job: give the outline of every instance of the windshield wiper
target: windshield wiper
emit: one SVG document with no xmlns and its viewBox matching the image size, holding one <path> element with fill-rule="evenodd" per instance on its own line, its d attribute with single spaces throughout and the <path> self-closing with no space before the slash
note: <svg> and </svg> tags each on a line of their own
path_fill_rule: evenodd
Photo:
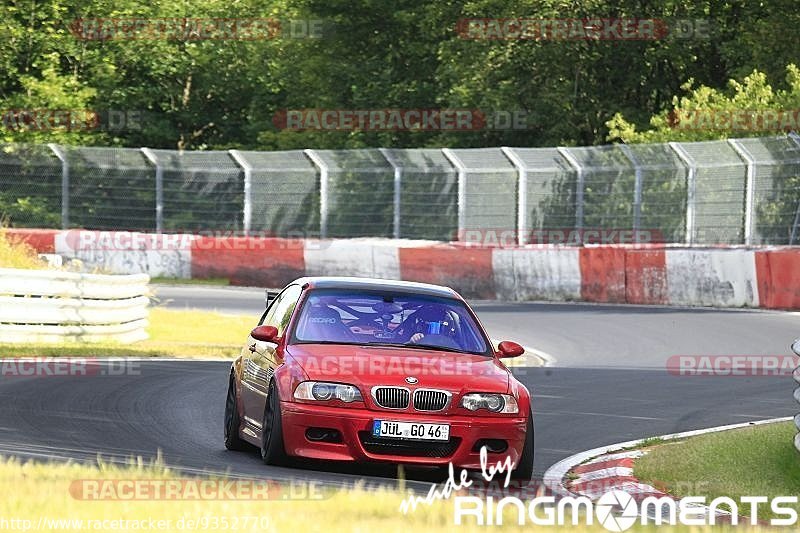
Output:
<svg viewBox="0 0 800 533">
<path fill-rule="evenodd" d="M 413 343 L 414 344 L 408 343 L 410 344 L 404 344 L 401 346 L 409 348 L 431 349 L 449 352 L 465 354 L 478 355 L 483 355 L 474 353 L 476 352 L 471 352 L 459 349 L 447 347 L 436 345 Z"/>
<path fill-rule="evenodd" d="M 297 340 L 295 344 L 314 344 L 337 345 L 347 345 L 360 346 L 364 343 L 355 342 L 341 341 L 319 340 Z"/>
<path fill-rule="evenodd" d="M 347 345 L 365 347 L 377 346 L 380 347 L 405 348 L 409 345 L 394 343 L 355 342 L 343 341 L 317 340 L 309 341 L 311 340 L 298 340 L 296 344 L 313 344 L 336 345 Z"/>
</svg>

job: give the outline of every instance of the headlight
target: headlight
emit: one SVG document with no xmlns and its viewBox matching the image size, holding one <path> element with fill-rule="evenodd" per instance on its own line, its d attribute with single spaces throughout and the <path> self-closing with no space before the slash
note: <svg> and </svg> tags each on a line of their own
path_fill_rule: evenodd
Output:
<svg viewBox="0 0 800 533">
<path fill-rule="evenodd" d="M 316 401 L 322 401 L 339 400 L 346 403 L 350 403 L 356 401 L 364 401 L 358 388 L 352 385 L 326 382 L 307 381 L 299 384 L 295 390 L 294 397 L 296 399 Z"/>
<path fill-rule="evenodd" d="M 519 412 L 518 404 L 513 396 L 502 394 L 476 393 L 471 393 L 463 396 L 461 402 L 461 406 L 466 409 L 472 411 L 476 411 L 480 409 L 485 409 L 491 412 L 498 413 L 506 413 L 513 414 Z"/>
</svg>

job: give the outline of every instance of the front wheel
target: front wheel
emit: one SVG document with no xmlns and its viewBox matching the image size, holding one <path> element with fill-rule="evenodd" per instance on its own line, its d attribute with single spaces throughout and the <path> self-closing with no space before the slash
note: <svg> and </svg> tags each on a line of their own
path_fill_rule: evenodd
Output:
<svg viewBox="0 0 800 533">
<path fill-rule="evenodd" d="M 245 447 L 245 443 L 240 437 L 239 433 L 240 425 L 240 419 L 238 409 L 238 401 L 237 397 L 235 377 L 231 374 L 229 382 L 225 406 L 224 429 L 224 441 L 225 447 L 229 450 L 242 451 Z"/>
<path fill-rule="evenodd" d="M 277 389 L 273 381 L 269 386 L 266 405 L 262 424 L 261 453 L 262 459 L 265 464 L 276 466 L 285 464 L 287 459 L 284 447 L 282 428 L 282 420 Z"/>
<path fill-rule="evenodd" d="M 516 467 L 512 472 L 511 476 L 513 480 L 529 482 L 532 477 L 533 473 L 534 445 L 534 432 L 532 420 L 532 413 L 530 413 L 528 419 L 525 439 L 521 455 L 518 463 Z"/>
</svg>

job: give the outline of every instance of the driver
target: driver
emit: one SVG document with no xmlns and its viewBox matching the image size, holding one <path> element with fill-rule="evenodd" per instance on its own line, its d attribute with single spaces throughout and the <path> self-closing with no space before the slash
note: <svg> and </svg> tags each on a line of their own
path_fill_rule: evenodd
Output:
<svg viewBox="0 0 800 533">
<path fill-rule="evenodd" d="M 456 334 L 455 322 L 450 314 L 442 306 L 426 305 L 417 310 L 412 317 L 412 322 L 411 329 L 414 333 L 410 337 L 409 342 L 414 343 L 418 343 L 423 340 L 426 336 L 433 335 L 438 335 L 445 336 L 449 338 L 455 338 Z"/>
</svg>

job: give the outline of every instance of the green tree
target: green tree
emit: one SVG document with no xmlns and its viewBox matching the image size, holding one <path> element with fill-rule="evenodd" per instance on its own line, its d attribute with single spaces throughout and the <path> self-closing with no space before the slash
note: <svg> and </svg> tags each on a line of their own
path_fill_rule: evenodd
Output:
<svg viewBox="0 0 800 533">
<path fill-rule="evenodd" d="M 775 90 L 768 82 L 766 74 L 755 70 L 741 81 L 729 80 L 727 90 L 720 90 L 702 85 L 695 87 L 694 80 L 687 81 L 682 88 L 688 94 L 673 97 L 671 109 L 666 109 L 652 116 L 649 121 L 649 129 L 639 131 L 635 123 L 617 112 L 607 123 L 609 130 L 608 140 L 630 143 L 681 141 L 694 141 L 773 134 L 786 128 L 797 129 L 797 110 L 800 103 L 800 69 L 793 64 L 786 66 L 786 89 Z M 738 126 L 731 118 L 738 115 L 744 122 Z M 756 120 L 748 120 L 744 111 L 751 111 Z M 774 123 L 767 112 L 776 112 Z"/>
</svg>

